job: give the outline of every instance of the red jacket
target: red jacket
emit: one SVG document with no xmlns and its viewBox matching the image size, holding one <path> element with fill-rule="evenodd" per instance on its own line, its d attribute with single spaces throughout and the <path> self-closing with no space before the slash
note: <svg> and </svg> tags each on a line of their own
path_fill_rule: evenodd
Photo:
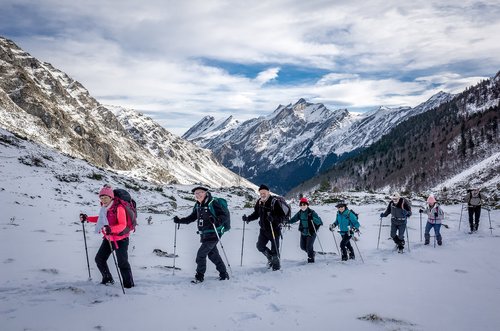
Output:
<svg viewBox="0 0 500 331">
<path fill-rule="evenodd" d="M 126 210 L 122 205 L 118 204 L 116 211 L 116 216 L 113 211 L 114 210 L 113 206 L 107 210 L 107 217 L 109 225 L 111 229 L 111 235 L 105 235 L 103 234 L 105 238 L 111 241 L 118 241 L 125 238 L 129 237 L 129 233 L 122 235 L 116 235 L 125 229 L 127 224 L 126 214 Z M 88 216 L 87 218 L 88 222 L 97 223 L 98 216 Z M 115 203 L 113 200 L 113 204 Z"/>
</svg>

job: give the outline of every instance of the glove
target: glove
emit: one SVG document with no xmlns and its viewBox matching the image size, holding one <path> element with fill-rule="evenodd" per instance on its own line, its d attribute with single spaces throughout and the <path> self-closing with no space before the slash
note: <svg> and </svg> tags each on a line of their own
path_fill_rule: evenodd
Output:
<svg viewBox="0 0 500 331">
<path fill-rule="evenodd" d="M 111 229 L 109 225 L 105 225 L 102 229 L 102 232 L 106 235 L 110 235 L 111 233 Z"/>
<path fill-rule="evenodd" d="M 434 215 L 436 219 L 438 216 L 438 212 L 435 212 Z"/>
<path fill-rule="evenodd" d="M 86 220 L 87 222 L 87 215 L 83 213 L 80 213 L 79 218 L 80 216 L 80 220 L 83 224 Z"/>
<path fill-rule="evenodd" d="M 180 218 L 178 216 L 174 216 L 173 219 L 174 223 L 179 224 L 180 222 Z"/>
<path fill-rule="evenodd" d="M 380 216 L 381 218 L 385 217 L 384 213 L 381 213 Z"/>
<path fill-rule="evenodd" d="M 330 223 L 329 230 L 333 232 L 336 226 L 336 224 L 332 223 L 331 225 Z"/>
<path fill-rule="evenodd" d="M 246 222 L 247 224 L 249 221 L 247 215 L 246 214 L 242 216 L 242 221 Z"/>
<path fill-rule="evenodd" d="M 354 226 L 351 230 L 354 232 L 352 233 L 358 233 L 359 231 L 359 229 L 355 227 Z"/>
<path fill-rule="evenodd" d="M 419 213 L 423 213 L 423 209 L 419 209 Z"/>
</svg>

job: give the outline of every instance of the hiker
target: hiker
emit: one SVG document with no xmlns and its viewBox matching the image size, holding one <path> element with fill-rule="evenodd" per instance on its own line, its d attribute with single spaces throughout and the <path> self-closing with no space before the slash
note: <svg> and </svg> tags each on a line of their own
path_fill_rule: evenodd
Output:
<svg viewBox="0 0 500 331">
<path fill-rule="evenodd" d="M 316 212 L 309 207 L 309 202 L 307 198 L 304 197 L 299 200 L 299 205 L 300 209 L 288 222 L 288 224 L 292 224 L 298 221 L 300 221 L 298 229 L 301 233 L 300 240 L 300 248 L 307 253 L 308 257 L 307 263 L 314 263 L 315 261 L 314 243 L 316 238 L 319 227 L 323 224 L 321 219 Z"/>
<path fill-rule="evenodd" d="M 276 203 L 276 198 L 272 196 L 267 185 L 262 184 L 258 189 L 260 197 L 255 204 L 253 213 L 249 215 L 243 215 L 242 220 L 248 223 L 248 222 L 259 219 L 260 230 L 256 246 L 259 252 L 263 253 L 266 257 L 268 261 L 268 266 L 272 268 L 275 271 L 280 269 L 280 265 L 279 248 L 281 232 L 281 225 L 285 218 L 285 214 L 279 203 Z M 271 242 L 271 248 L 267 247 L 268 242 Z"/>
<path fill-rule="evenodd" d="M 429 246 L 430 238 L 430 229 L 434 228 L 435 237 L 438 245 L 442 246 L 442 237 L 440 233 L 440 229 L 444 218 L 444 212 L 437 202 L 434 196 L 430 195 L 427 200 L 427 207 L 424 209 L 419 209 L 419 213 L 423 213 L 427 214 L 428 218 L 425 229 L 424 236 L 425 240 L 424 244 Z"/>
<path fill-rule="evenodd" d="M 470 233 L 476 232 L 478 229 L 482 205 L 485 198 L 481 193 L 479 188 L 473 188 L 468 190 L 464 200 L 467 203 L 469 219 L 470 229 Z"/>
<path fill-rule="evenodd" d="M 129 236 L 130 232 L 124 234 L 123 232 L 127 226 L 127 213 L 125 208 L 118 198 L 116 200 L 112 187 L 105 184 L 99 193 L 99 197 L 101 208 L 98 216 L 88 216 L 85 214 L 80 214 L 80 221 L 83 222 L 87 221 L 92 223 L 96 223 L 95 232 L 103 234 L 103 240 L 99 249 L 95 257 L 96 264 L 102 276 L 101 284 L 114 284 L 114 280 L 107 265 L 107 260 L 112 253 L 112 248 L 116 253 L 118 265 L 123 281 L 123 287 L 128 288 L 132 288 L 134 284 L 131 268 L 128 259 Z"/>
<path fill-rule="evenodd" d="M 340 245 L 341 251 L 341 258 L 343 262 L 348 260 L 347 250 L 349 250 L 349 259 L 355 259 L 355 255 L 354 250 L 350 242 L 350 240 L 354 233 L 359 231 L 360 224 L 359 224 L 357 215 L 355 213 L 348 209 L 346 202 L 339 202 L 336 206 L 337 210 L 338 209 L 335 221 L 330 225 L 329 229 L 333 232 L 336 227 L 339 226 L 339 232 L 342 238 Z"/>
<path fill-rule="evenodd" d="M 404 198 L 400 197 L 400 195 L 396 192 L 391 196 L 391 200 L 388 205 L 386 211 L 380 214 L 381 218 L 385 217 L 391 214 L 391 237 L 394 241 L 397 246 L 399 253 L 403 253 L 405 244 L 404 235 L 406 229 L 407 223 L 407 218 L 412 215 L 410 203 Z"/>
<path fill-rule="evenodd" d="M 189 216 L 181 218 L 175 215 L 173 219 L 175 224 L 188 224 L 197 221 L 197 232 L 200 236 L 201 245 L 198 250 L 196 257 L 196 261 L 197 265 L 195 277 L 192 283 L 200 283 L 204 281 L 204 276 L 207 266 L 207 257 L 215 265 L 216 269 L 219 273 L 219 280 L 228 280 L 229 276 L 226 267 L 219 253 L 217 246 L 220 237 L 225 231 L 224 224 L 230 219 L 229 211 L 221 205 L 217 199 L 213 198 L 207 187 L 199 186 L 192 189 L 194 195 L 196 200 L 193 210 Z"/>
</svg>

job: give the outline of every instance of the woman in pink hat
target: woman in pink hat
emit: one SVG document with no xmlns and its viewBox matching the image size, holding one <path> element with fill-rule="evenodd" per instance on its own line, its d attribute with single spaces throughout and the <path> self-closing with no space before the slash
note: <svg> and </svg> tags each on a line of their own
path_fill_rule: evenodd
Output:
<svg viewBox="0 0 500 331">
<path fill-rule="evenodd" d="M 129 233 L 127 230 L 127 217 L 125 207 L 117 197 L 115 200 L 114 192 L 111 186 L 106 185 L 99 191 L 99 197 L 101 208 L 98 216 L 88 216 L 85 214 L 80 214 L 80 219 L 82 222 L 87 221 L 96 224 L 95 233 L 101 232 L 103 236 L 103 241 L 95 257 L 95 261 L 102 276 L 101 284 L 113 284 L 114 281 L 107 264 L 107 260 L 112 253 L 112 248 L 116 253 L 118 264 L 123 281 L 124 288 L 132 288 L 134 284 L 130 265 L 128 259 Z"/>
<path fill-rule="evenodd" d="M 440 233 L 441 224 L 444 217 L 444 212 L 437 202 L 434 196 L 430 195 L 427 200 L 427 208 L 418 210 L 421 213 L 426 213 L 428 216 L 428 220 L 426 224 L 424 236 L 425 240 L 425 245 L 428 245 L 430 241 L 430 232 L 431 228 L 434 228 L 435 235 L 438 245 L 442 245 L 442 237 Z"/>
</svg>

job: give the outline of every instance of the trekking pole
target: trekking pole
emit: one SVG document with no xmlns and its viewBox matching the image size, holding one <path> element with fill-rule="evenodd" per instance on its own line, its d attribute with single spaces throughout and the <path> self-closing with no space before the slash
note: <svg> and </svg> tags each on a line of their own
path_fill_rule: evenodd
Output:
<svg viewBox="0 0 500 331">
<path fill-rule="evenodd" d="M 84 223 L 86 220 L 85 218 L 83 222 L 81 222 L 82 224 L 83 233 L 85 246 L 86 256 L 88 271 L 89 278 L 87 279 L 90 281 L 92 280 L 90 270 L 89 260 L 88 253 L 86 237 L 86 232 Z"/>
<path fill-rule="evenodd" d="M 459 228 L 458 228 L 460 231 L 462 216 L 464 208 L 463 203 L 461 205 L 461 211 L 460 215 Z"/>
<path fill-rule="evenodd" d="M 379 231 L 378 234 L 377 249 L 377 250 L 379 249 L 379 245 L 381 232 L 382 221 L 382 217 L 380 217 Z"/>
<path fill-rule="evenodd" d="M 272 223 L 273 222 L 269 221 L 271 229 L 271 231 L 273 239 L 275 250 L 279 260 L 281 260 L 280 256 L 280 252 L 278 247 L 277 244 L 275 236 L 274 229 L 272 225 Z"/>
<path fill-rule="evenodd" d="M 224 248 L 221 239 L 220 235 L 219 235 L 215 226 L 214 222 L 212 222 L 213 227 L 219 242 L 221 246 L 221 248 L 225 257 L 228 268 L 231 274 L 231 276 L 233 276 L 231 267 L 228 259 Z"/>
<path fill-rule="evenodd" d="M 174 222 L 174 248 L 173 252 L 174 256 L 173 261 L 173 275 L 175 275 L 175 270 L 176 266 L 175 261 L 176 263 L 176 243 L 177 231 L 180 227 L 180 224 L 175 224 Z"/>
<path fill-rule="evenodd" d="M 407 236 L 408 248 L 408 252 L 411 252 L 410 246 L 409 233 L 409 229 L 407 223 L 408 218 L 406 216 L 406 232 Z M 403 238 L 404 240 L 404 237 Z"/>
<path fill-rule="evenodd" d="M 484 208 L 488 211 L 488 215 L 490 228 L 489 227 L 491 235 L 493 234 L 492 231 L 493 230 L 491 220 L 490 213 L 490 209 L 488 208 Z"/>
<path fill-rule="evenodd" d="M 361 259 L 363 264 L 364 264 L 364 260 L 361 254 L 358 246 L 356 240 L 353 240 L 353 241 L 355 245 L 359 255 Z M 359 233 L 358 231 L 358 235 L 359 237 Z M 354 233 L 353 236 L 354 238 Z"/>
<path fill-rule="evenodd" d="M 243 222 L 242 240 L 241 253 L 240 267 L 241 265 L 242 267 L 243 260 L 244 244 L 245 227 L 246 222 Z"/>
<path fill-rule="evenodd" d="M 326 253 L 321 243 L 319 236 L 315 227 L 314 224 L 313 220 L 312 219 L 310 220 L 315 233 L 316 237 L 318 240 L 318 242 L 322 251 L 322 252 Z M 325 259 L 326 259 L 326 255 L 324 254 L 323 254 Z"/>
<path fill-rule="evenodd" d="M 117 271 L 117 272 L 121 286 L 123 293 L 124 294 L 125 294 L 124 287 L 120 271 L 118 266 L 117 261 L 114 250 L 113 249 L 111 242 L 109 239 L 105 239 L 108 241 L 113 258 Z"/>
<path fill-rule="evenodd" d="M 336 248 L 339 255 L 340 256 L 341 256 L 340 252 L 335 236 L 334 232 L 332 231 L 333 238 L 335 243 Z"/>
<path fill-rule="evenodd" d="M 420 215 L 420 242 L 422 242 L 422 213 L 418 214 Z"/>
</svg>

